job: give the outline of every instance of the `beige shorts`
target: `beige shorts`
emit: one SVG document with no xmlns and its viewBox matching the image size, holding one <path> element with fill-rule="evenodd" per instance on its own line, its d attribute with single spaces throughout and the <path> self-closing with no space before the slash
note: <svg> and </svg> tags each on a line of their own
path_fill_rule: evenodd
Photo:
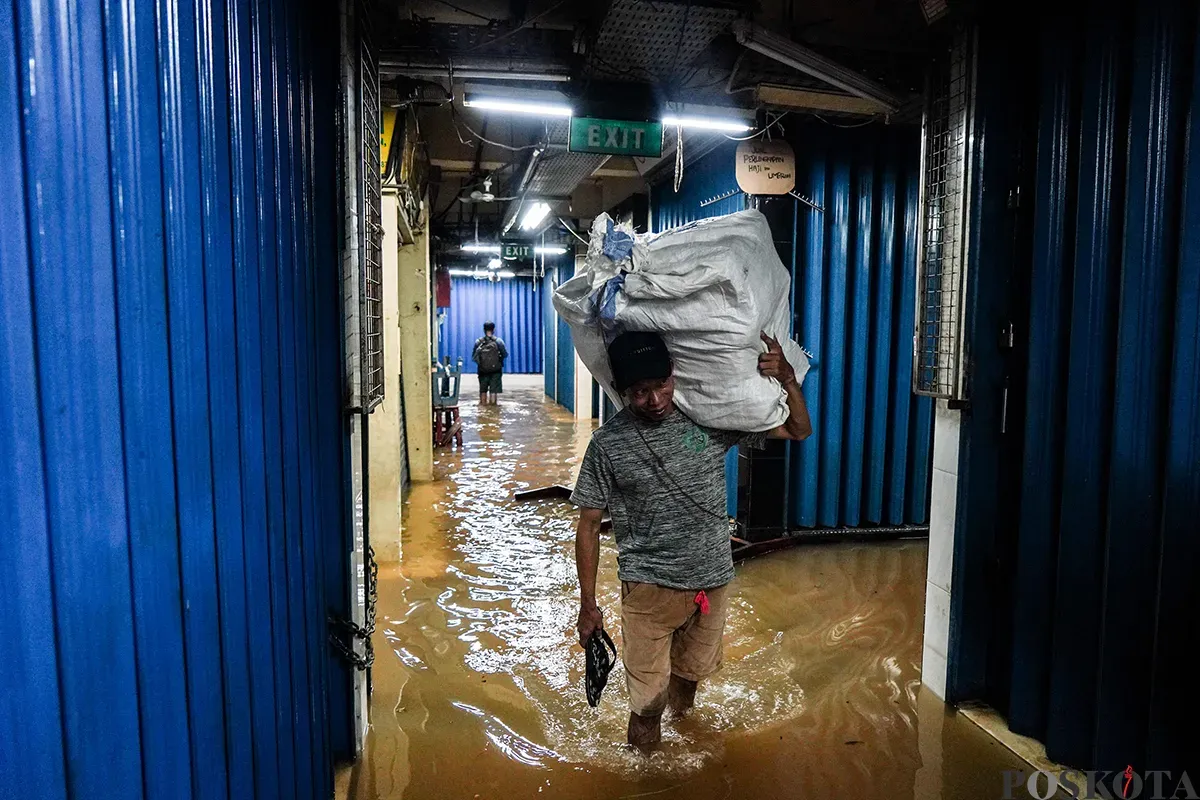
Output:
<svg viewBox="0 0 1200 800">
<path fill-rule="evenodd" d="M 666 708 L 669 681 L 672 673 L 687 680 L 698 681 L 710 675 L 719 668 L 722 658 L 722 643 L 727 605 L 728 584 L 705 591 L 709 601 L 709 614 L 702 614 L 696 601 L 697 591 L 673 589 L 645 583 L 622 582 L 622 623 L 623 655 L 632 712 L 644 716 L 656 716 Z"/>
</svg>

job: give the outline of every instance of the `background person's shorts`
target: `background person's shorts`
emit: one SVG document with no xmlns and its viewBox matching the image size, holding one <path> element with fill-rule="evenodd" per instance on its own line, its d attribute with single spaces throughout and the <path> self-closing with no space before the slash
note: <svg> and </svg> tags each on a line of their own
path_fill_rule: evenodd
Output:
<svg viewBox="0 0 1200 800">
<path fill-rule="evenodd" d="M 490 393 L 497 394 L 502 393 L 502 373 L 498 372 L 494 373 L 479 373 L 478 376 L 481 393 Z"/>
<path fill-rule="evenodd" d="M 729 584 L 706 590 L 710 606 L 709 614 L 703 615 L 695 601 L 697 590 L 679 590 L 646 583 L 622 582 L 622 622 L 623 656 L 629 693 L 631 711 L 641 716 L 655 716 L 662 713 L 666 705 L 671 673 L 691 681 L 698 681 L 709 676 L 719 668 L 722 658 L 722 645 Z"/>
</svg>

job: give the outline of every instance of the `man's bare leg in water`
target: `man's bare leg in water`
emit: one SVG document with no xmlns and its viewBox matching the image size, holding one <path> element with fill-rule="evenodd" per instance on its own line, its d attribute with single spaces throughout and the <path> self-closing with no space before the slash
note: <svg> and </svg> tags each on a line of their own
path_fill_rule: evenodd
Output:
<svg viewBox="0 0 1200 800">
<path fill-rule="evenodd" d="M 698 683 L 672 674 L 670 680 L 668 691 L 668 705 L 677 716 L 682 716 L 688 713 L 693 707 Z"/>
<path fill-rule="evenodd" d="M 647 755 L 654 750 L 658 749 L 661 742 L 661 715 L 651 716 L 642 716 L 631 712 L 628 725 L 627 738 L 628 743 Z"/>
</svg>

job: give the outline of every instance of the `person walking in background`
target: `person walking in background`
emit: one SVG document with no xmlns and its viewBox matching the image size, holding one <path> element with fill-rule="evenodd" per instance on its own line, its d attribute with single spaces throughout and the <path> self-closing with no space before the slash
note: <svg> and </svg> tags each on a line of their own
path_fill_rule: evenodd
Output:
<svg viewBox="0 0 1200 800">
<path fill-rule="evenodd" d="M 495 335 L 495 324 L 490 321 L 484 323 L 484 336 L 477 339 L 473 345 L 472 360 L 476 363 L 480 389 L 480 405 L 495 405 L 502 390 L 502 379 L 504 363 L 508 355 L 507 349 L 502 339 Z"/>
</svg>

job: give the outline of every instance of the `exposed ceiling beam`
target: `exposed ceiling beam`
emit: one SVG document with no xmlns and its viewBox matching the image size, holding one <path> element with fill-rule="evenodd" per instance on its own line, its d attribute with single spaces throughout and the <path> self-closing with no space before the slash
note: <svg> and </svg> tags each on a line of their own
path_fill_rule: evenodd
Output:
<svg viewBox="0 0 1200 800">
<path fill-rule="evenodd" d="M 570 66 L 560 61 L 547 59 L 531 59 L 492 57 L 450 57 L 446 59 L 392 52 L 384 52 L 380 60 L 380 75 L 400 75 L 419 78 L 437 78 L 448 79 L 451 73 L 457 79 L 484 79 L 518 81 L 538 81 L 561 82 L 570 80 Z"/>
<path fill-rule="evenodd" d="M 755 97 L 757 102 L 768 106 L 861 115 L 876 115 L 889 113 L 889 108 L 876 100 L 842 94 L 776 84 L 764 83 L 755 87 Z"/>
<path fill-rule="evenodd" d="M 475 165 L 472 160 L 441 158 L 430 158 L 431 166 L 438 167 L 445 173 L 457 174 L 461 173 L 468 174 L 472 172 Z M 481 161 L 478 168 L 484 172 L 494 172 L 507 166 L 507 162 L 493 161 Z"/>
</svg>

